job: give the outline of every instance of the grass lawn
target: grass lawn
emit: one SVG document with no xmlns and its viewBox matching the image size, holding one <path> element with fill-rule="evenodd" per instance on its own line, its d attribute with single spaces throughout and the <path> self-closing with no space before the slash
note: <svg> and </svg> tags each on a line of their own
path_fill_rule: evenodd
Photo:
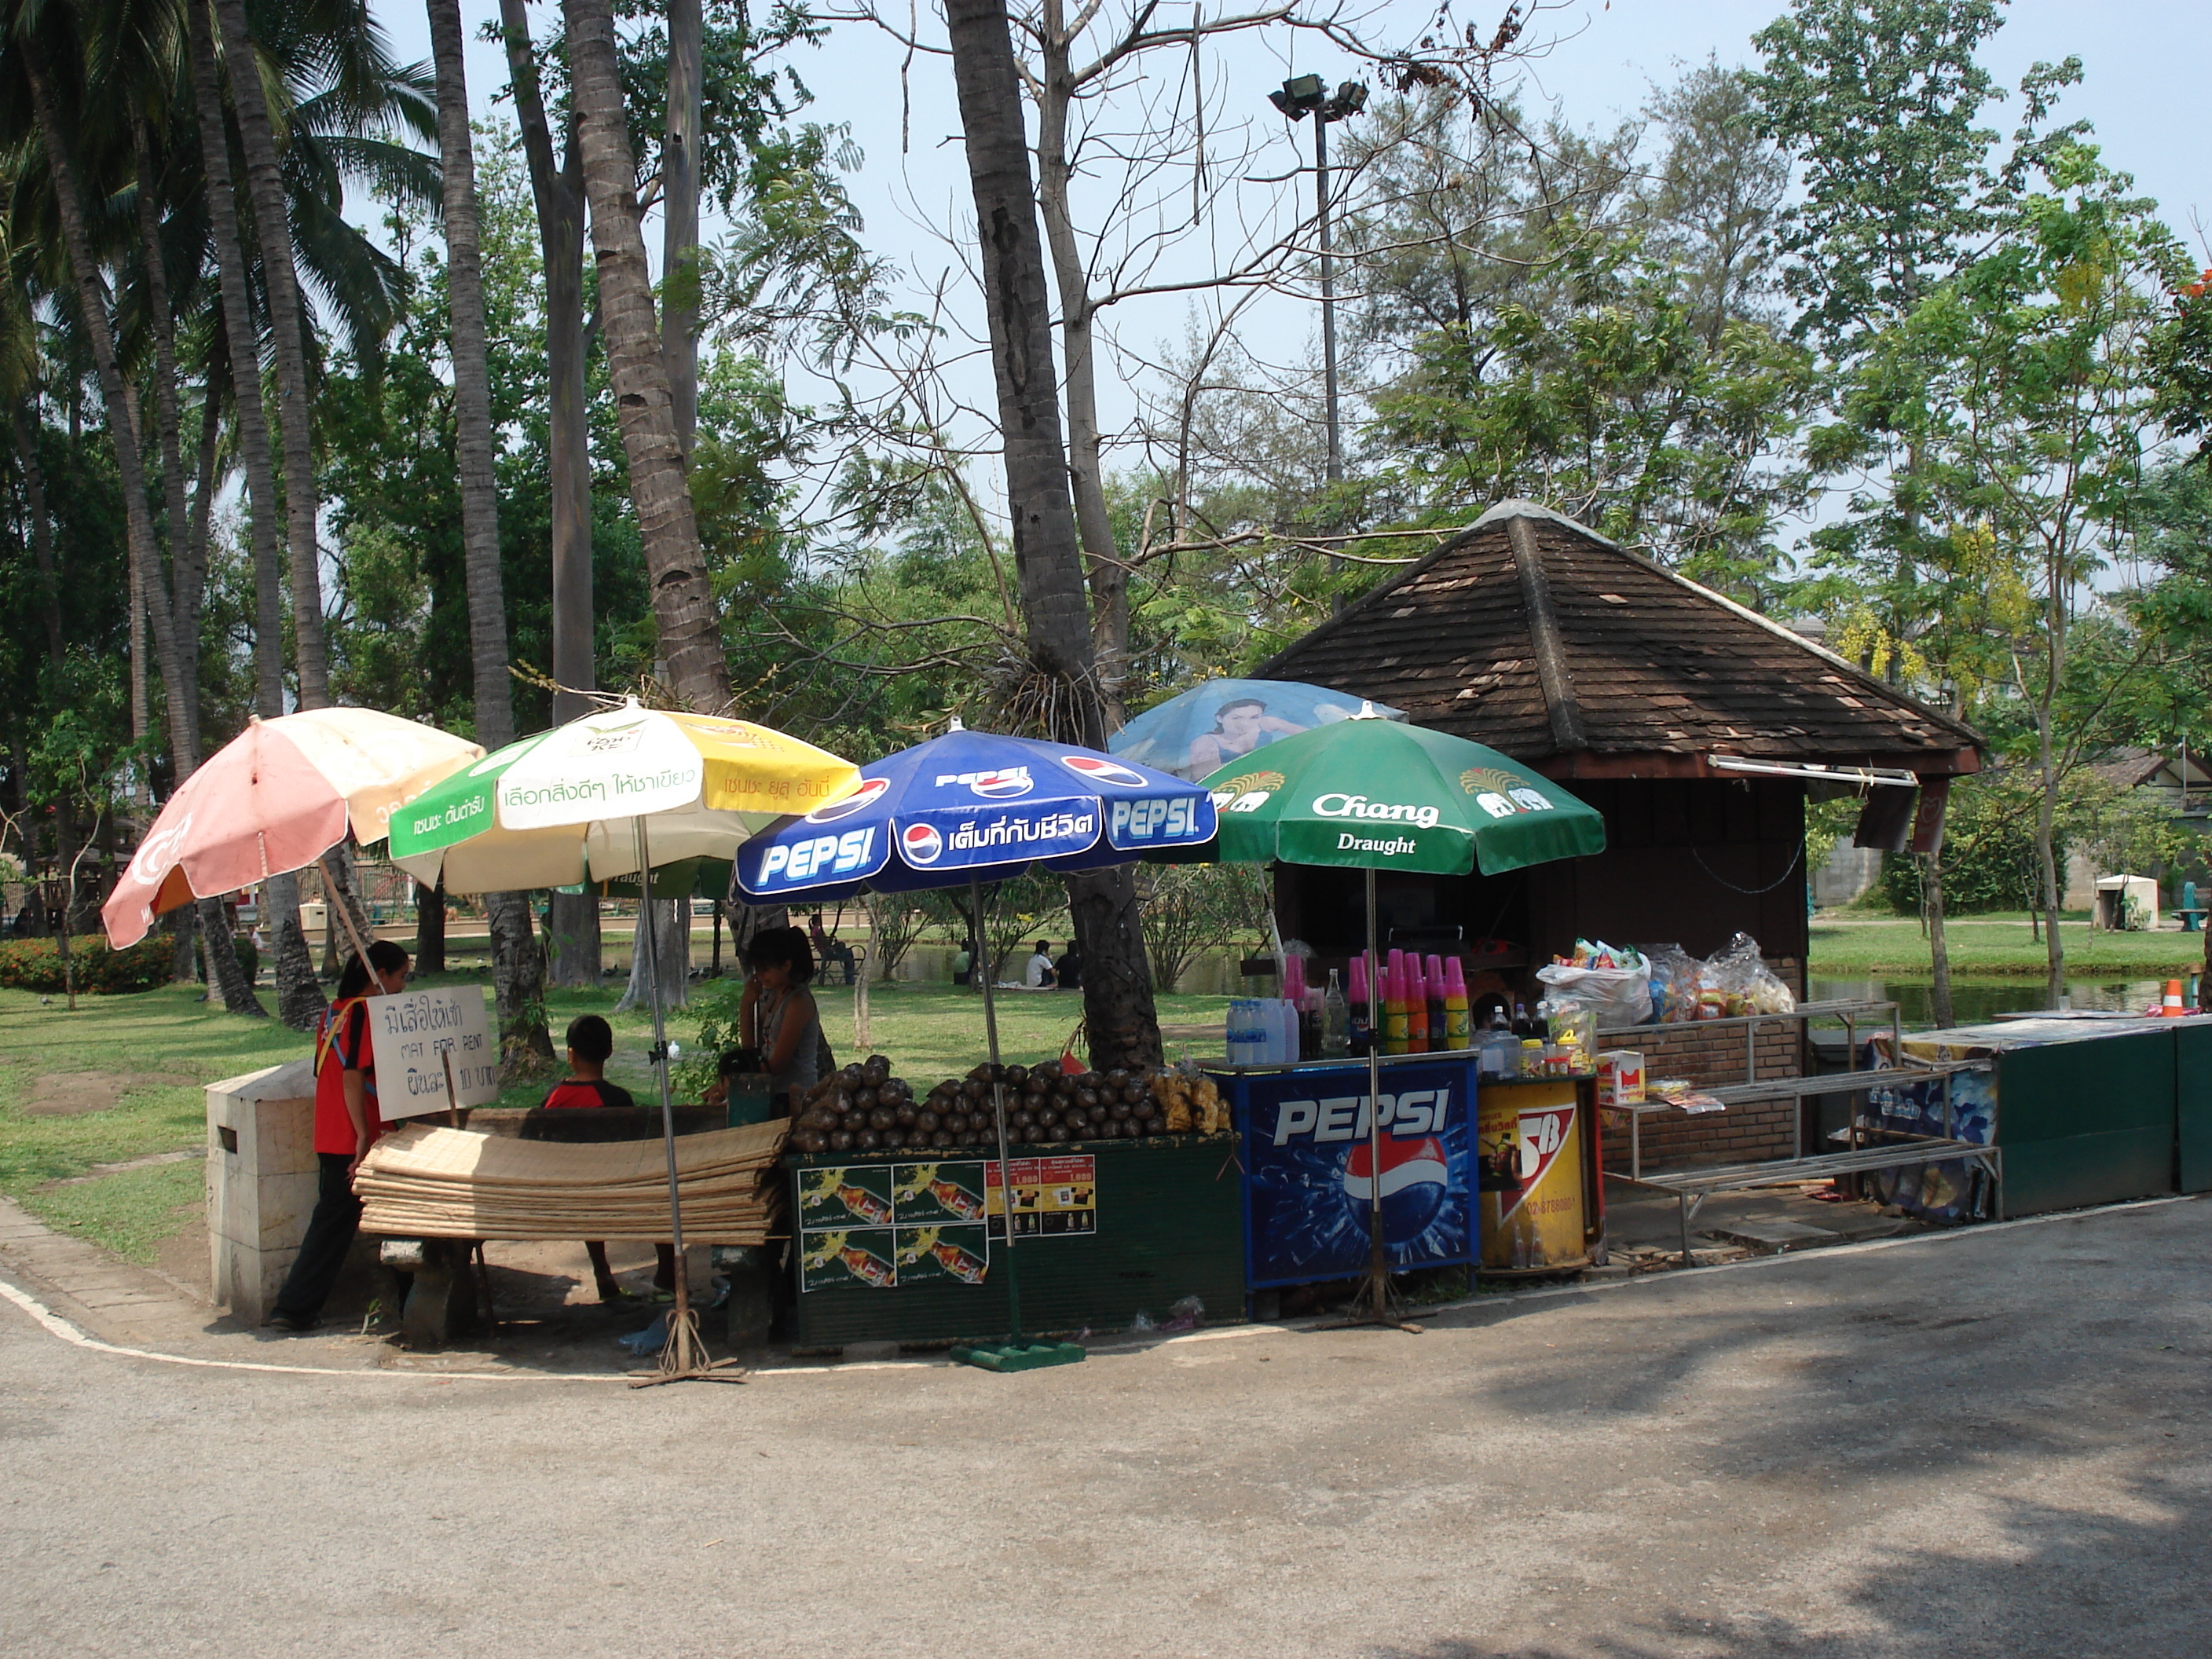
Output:
<svg viewBox="0 0 2212 1659">
<path fill-rule="evenodd" d="M 1809 972 L 1819 978 L 1887 975 L 1925 975 L 1932 971 L 1929 947 L 1916 918 L 1845 916 L 1817 918 L 1811 926 Z M 2069 977 L 2172 977 L 2203 969 L 2206 936 L 2181 932 L 2130 933 L 2092 931 L 2083 913 L 2069 913 L 2061 932 Z M 1952 970 L 1960 975 L 2041 977 L 2047 969 L 2046 944 L 2031 934 L 2026 912 L 1954 918 L 1946 927 Z"/>
<path fill-rule="evenodd" d="M 58 1186 L 98 1166 L 204 1145 L 204 1084 L 308 1054 L 311 1040 L 270 1020 L 240 1019 L 200 1002 L 197 988 L 176 985 L 132 996 L 81 997 L 75 1014 L 58 998 L 0 990 L 0 1191 L 46 1220 L 143 1263 L 187 1220 L 201 1200 L 201 1167 L 197 1162 L 146 1166 Z M 871 1048 L 855 1042 L 853 991 L 840 986 L 817 988 L 825 1030 L 840 1063 L 881 1051 L 919 1088 L 968 1069 L 986 1055 L 981 997 L 945 984 L 879 983 L 871 988 Z M 998 1000 L 1002 1054 L 1027 1064 L 1057 1058 L 1082 1017 L 1079 994 L 1008 992 Z M 617 1055 L 610 1074 L 649 1101 L 649 1018 L 642 1012 L 613 1013 L 621 988 L 611 981 L 602 990 L 550 992 L 547 1013 L 556 1046 L 568 1020 L 586 1011 L 607 1015 L 616 1028 Z M 1159 1000 L 1170 1058 L 1218 1054 L 1226 997 L 1179 995 Z M 671 1037 L 693 1049 L 701 1015 L 679 1009 L 668 1018 Z M 534 1106 L 546 1085 L 535 1082 L 509 1088 L 502 1105 Z M 74 1115 L 40 1112 L 36 1106 L 101 1102 Z M 482 982 L 473 975 L 426 976 L 420 983 Z"/>
</svg>

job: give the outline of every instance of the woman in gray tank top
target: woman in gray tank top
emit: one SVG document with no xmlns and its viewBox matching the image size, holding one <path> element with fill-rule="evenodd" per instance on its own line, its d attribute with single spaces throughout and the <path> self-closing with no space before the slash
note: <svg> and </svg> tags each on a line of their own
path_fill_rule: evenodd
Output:
<svg viewBox="0 0 2212 1659">
<path fill-rule="evenodd" d="M 748 975 L 740 1006 L 740 1042 L 760 1051 L 775 1097 L 773 1115 L 786 1116 L 818 1079 L 819 1015 L 808 986 L 815 972 L 814 956 L 805 932 L 796 927 L 767 930 L 753 938 L 746 949 Z"/>
</svg>

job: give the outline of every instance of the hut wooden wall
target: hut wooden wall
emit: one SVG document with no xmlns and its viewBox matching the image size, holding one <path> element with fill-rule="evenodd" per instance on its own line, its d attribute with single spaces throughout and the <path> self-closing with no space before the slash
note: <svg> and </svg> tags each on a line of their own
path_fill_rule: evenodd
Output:
<svg viewBox="0 0 2212 1659">
<path fill-rule="evenodd" d="M 1736 932 L 1749 933 L 1802 994 L 1808 939 L 1803 838 L 1804 787 L 1790 780 L 1750 779 L 1738 781 L 1573 780 L 1566 787 L 1607 817 L 1607 852 L 1495 878 L 1381 877 L 1377 892 L 1383 928 L 1457 923 L 1470 942 L 1486 934 L 1524 946 L 1532 966 L 1568 951 L 1578 936 L 1624 944 L 1677 943 L 1700 957 L 1715 952 Z M 1276 872 L 1279 918 L 1285 937 L 1303 938 L 1327 959 L 1356 951 L 1364 927 L 1361 877 L 1355 872 L 1279 865 Z"/>
<path fill-rule="evenodd" d="M 1637 944 L 1678 943 L 1694 956 L 1710 956 L 1739 930 L 1756 938 L 1765 957 L 1803 963 L 1808 944 L 1803 785 L 1791 780 L 1747 779 L 1725 781 L 1574 780 L 1566 787 L 1606 817 L 1608 848 L 1602 855 L 1540 866 L 1530 872 L 1531 945 L 1540 960 L 1569 949 L 1577 936 Z"/>
</svg>

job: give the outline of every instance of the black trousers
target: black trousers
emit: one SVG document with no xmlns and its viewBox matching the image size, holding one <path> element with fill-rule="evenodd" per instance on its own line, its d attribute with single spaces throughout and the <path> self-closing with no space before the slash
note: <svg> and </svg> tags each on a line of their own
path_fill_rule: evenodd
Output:
<svg viewBox="0 0 2212 1659">
<path fill-rule="evenodd" d="M 349 1170 L 351 1158 L 344 1153 L 317 1153 L 319 1168 L 319 1197 L 299 1255 L 277 1297 L 276 1311 L 289 1317 L 312 1319 L 319 1314 L 342 1270 L 356 1233 L 364 1206 L 352 1191 Z"/>
</svg>

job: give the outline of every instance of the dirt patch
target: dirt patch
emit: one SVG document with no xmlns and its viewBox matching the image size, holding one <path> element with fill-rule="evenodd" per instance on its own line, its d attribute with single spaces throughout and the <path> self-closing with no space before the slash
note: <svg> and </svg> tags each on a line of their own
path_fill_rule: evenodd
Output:
<svg viewBox="0 0 2212 1659">
<path fill-rule="evenodd" d="M 125 1093 L 137 1089 L 198 1085 L 198 1079 L 172 1074 L 84 1071 L 42 1074 L 33 1083 L 30 1097 L 21 1109 L 33 1115 L 72 1116 L 113 1109 Z"/>
</svg>

